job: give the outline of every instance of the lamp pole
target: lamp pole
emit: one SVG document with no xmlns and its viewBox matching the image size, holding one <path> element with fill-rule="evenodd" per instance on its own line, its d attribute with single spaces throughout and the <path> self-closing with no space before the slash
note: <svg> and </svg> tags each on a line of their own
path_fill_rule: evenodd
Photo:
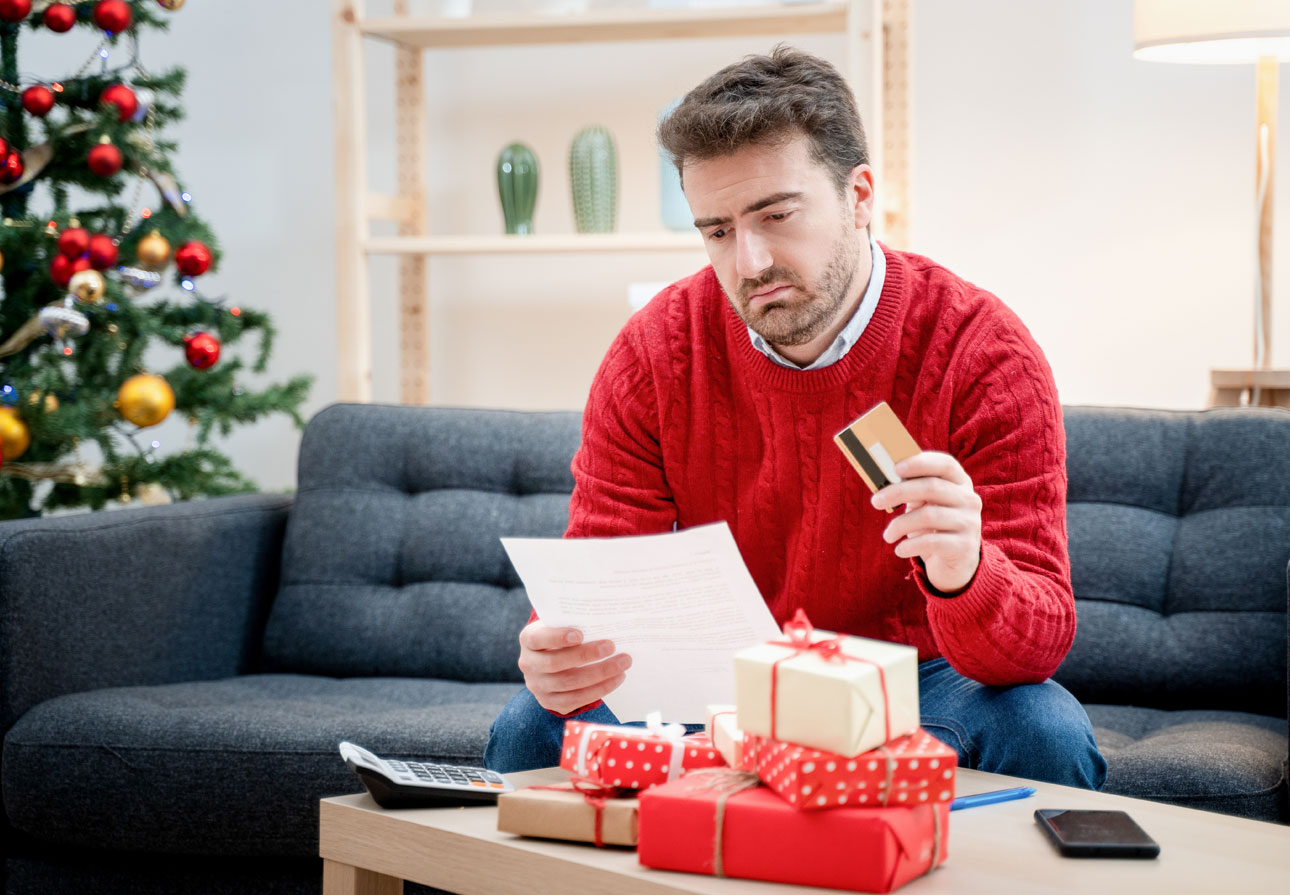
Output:
<svg viewBox="0 0 1290 895">
<path fill-rule="evenodd" d="M 1258 59 L 1256 75 L 1256 194 L 1259 294 L 1257 298 L 1254 354 L 1256 368 L 1267 370 L 1272 368 L 1272 294 L 1273 207 L 1276 142 L 1276 124 L 1278 93 L 1278 58 L 1265 56 Z"/>
</svg>

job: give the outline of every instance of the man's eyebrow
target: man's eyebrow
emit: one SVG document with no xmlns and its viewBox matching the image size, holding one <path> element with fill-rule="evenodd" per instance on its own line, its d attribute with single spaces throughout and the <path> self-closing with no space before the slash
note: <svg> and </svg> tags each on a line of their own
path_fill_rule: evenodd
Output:
<svg viewBox="0 0 1290 895">
<path fill-rule="evenodd" d="M 752 213 L 782 202 L 798 199 L 803 195 L 799 190 L 792 192 L 782 192 L 757 200 L 745 208 L 742 213 L 747 214 Z M 697 230 L 728 223 L 732 220 L 728 217 L 697 218 L 693 223 Z"/>
</svg>

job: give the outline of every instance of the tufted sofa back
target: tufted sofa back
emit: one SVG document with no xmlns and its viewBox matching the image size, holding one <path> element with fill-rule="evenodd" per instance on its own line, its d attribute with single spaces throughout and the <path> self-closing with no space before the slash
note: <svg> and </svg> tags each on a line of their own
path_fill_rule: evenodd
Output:
<svg viewBox="0 0 1290 895">
<path fill-rule="evenodd" d="M 1055 677 L 1084 702 L 1171 708 L 1209 708 L 1248 711 L 1281 717 L 1286 714 L 1287 632 L 1287 567 L 1290 562 L 1290 412 L 1255 409 L 1223 409 L 1195 412 L 1069 407 L 1065 409 L 1069 485 L 1067 514 L 1074 594 L 1077 598 L 1078 628 L 1074 646 Z"/>
<path fill-rule="evenodd" d="M 529 602 L 498 539 L 501 535 L 559 537 L 566 528 L 569 496 L 573 486 L 570 463 L 580 438 L 579 413 L 529 413 L 393 406 L 340 404 L 325 409 L 312 419 L 304 433 L 299 460 L 299 489 L 286 529 L 280 590 L 268 620 L 263 646 L 264 664 L 272 670 L 339 676 L 423 676 L 469 681 L 519 681 L 517 633 L 528 618 Z"/>
</svg>

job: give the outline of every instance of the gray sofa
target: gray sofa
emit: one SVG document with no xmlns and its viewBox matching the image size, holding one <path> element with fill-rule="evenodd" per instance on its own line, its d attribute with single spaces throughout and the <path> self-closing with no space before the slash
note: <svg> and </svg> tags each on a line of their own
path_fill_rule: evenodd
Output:
<svg viewBox="0 0 1290 895">
<path fill-rule="evenodd" d="M 335 750 L 347 738 L 389 755 L 478 764 L 493 715 L 518 688 L 516 636 L 529 607 L 497 537 L 560 534 L 572 482 L 568 464 L 579 440 L 578 416 L 337 404 L 312 419 L 302 443 L 296 496 L 241 496 L 171 506 L 0 523 L 0 701 L 6 893 L 318 892 L 317 798 L 360 789 Z M 1071 549 L 1080 622 L 1075 648 L 1057 676 L 1085 702 L 1110 763 L 1108 790 L 1270 820 L 1287 821 L 1287 568 L 1290 557 L 1290 412 L 1240 410 L 1195 413 L 1068 408 Z"/>
</svg>

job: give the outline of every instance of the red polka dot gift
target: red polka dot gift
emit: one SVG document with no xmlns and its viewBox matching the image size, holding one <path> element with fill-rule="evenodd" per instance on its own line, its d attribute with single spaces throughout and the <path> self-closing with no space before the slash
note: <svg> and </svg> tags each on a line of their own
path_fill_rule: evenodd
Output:
<svg viewBox="0 0 1290 895">
<path fill-rule="evenodd" d="M 684 726 L 675 724 L 664 725 L 651 717 L 646 727 L 615 726 L 571 721 L 566 722 L 561 755 L 560 767 L 569 771 L 574 777 L 621 789 L 640 790 L 668 782 L 691 770 L 723 766 L 725 762 L 706 734 L 684 735 Z"/>
<path fill-rule="evenodd" d="M 898 738 L 883 746 L 852 758 L 751 735 L 744 737 L 743 758 L 747 769 L 756 772 L 761 780 L 790 804 L 801 810 L 814 810 L 848 805 L 865 807 L 902 806 L 949 802 L 953 799 L 957 756 L 954 750 L 920 728 L 914 734 Z"/>
</svg>

